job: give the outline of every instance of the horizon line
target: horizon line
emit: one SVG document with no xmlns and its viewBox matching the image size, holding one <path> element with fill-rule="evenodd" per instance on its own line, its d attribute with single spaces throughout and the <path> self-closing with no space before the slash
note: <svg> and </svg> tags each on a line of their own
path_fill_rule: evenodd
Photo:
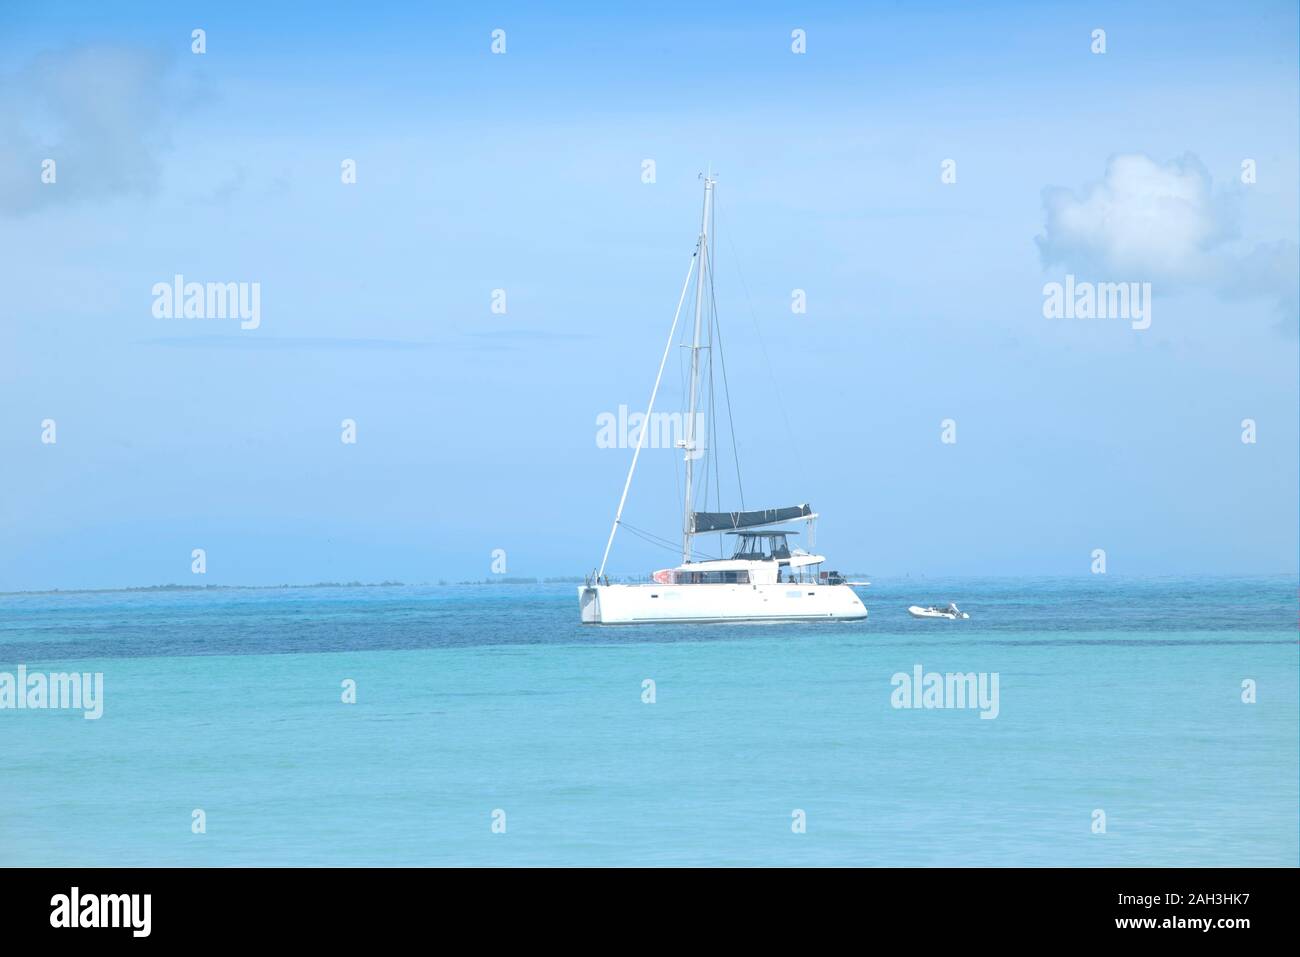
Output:
<svg viewBox="0 0 1300 957">
<path fill-rule="evenodd" d="M 587 580 L 582 576 L 514 576 L 505 575 L 475 580 L 458 580 L 440 579 L 435 581 L 409 582 L 386 580 L 375 582 L 348 581 L 322 581 L 309 583 L 253 584 L 180 584 L 174 583 L 128 586 L 23 589 L 0 591 L 0 597 L 31 595 L 125 593 L 146 592 L 199 592 L 223 590 L 279 590 L 345 588 L 429 588 L 498 585 L 579 584 Z M 935 575 L 905 573 L 877 576 L 858 572 L 844 573 L 852 577 L 870 580 L 866 588 L 877 579 L 888 582 L 913 579 L 982 580 L 1048 580 L 1059 581 L 1080 579 L 1111 578 L 1133 581 L 1260 579 L 1286 578 L 1300 582 L 1300 571 L 1276 572 L 1128 574 L 1107 572 L 1103 575 L 1083 574 L 1072 575 L 1060 574 L 1025 575 L 1021 574 Z"/>
</svg>

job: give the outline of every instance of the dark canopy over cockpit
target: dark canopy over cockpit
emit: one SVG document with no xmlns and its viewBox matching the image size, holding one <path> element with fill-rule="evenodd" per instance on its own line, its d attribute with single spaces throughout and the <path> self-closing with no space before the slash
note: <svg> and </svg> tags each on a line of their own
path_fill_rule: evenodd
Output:
<svg viewBox="0 0 1300 957">
<path fill-rule="evenodd" d="M 810 505 L 805 504 L 799 506 L 749 511 L 725 512 L 692 512 L 691 531 L 696 534 L 720 531 L 727 531 L 764 526 L 802 519 L 814 515 Z"/>
</svg>

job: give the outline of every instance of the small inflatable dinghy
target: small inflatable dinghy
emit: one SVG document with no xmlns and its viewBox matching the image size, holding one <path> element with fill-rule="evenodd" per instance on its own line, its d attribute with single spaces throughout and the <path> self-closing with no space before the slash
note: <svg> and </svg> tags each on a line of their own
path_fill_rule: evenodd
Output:
<svg viewBox="0 0 1300 957">
<path fill-rule="evenodd" d="M 951 620 L 969 619 L 969 614 L 959 610 L 954 602 L 945 607 L 939 606 L 924 607 L 913 605 L 908 608 L 909 613 L 916 618 L 939 618 Z"/>
</svg>

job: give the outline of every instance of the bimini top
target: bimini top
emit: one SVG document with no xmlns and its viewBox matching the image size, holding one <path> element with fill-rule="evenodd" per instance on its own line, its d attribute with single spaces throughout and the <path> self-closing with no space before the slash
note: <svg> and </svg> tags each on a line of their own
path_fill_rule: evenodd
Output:
<svg viewBox="0 0 1300 957">
<path fill-rule="evenodd" d="M 772 525 L 816 517 L 809 504 L 797 506 L 749 511 L 723 512 L 691 512 L 691 532 L 697 534 L 717 531 L 734 530 Z"/>
<path fill-rule="evenodd" d="M 724 533 L 728 535 L 742 535 L 750 537 L 763 537 L 767 538 L 784 537 L 792 535 L 798 535 L 798 532 L 788 531 L 775 531 L 771 532 L 749 531 L 731 531 Z"/>
</svg>

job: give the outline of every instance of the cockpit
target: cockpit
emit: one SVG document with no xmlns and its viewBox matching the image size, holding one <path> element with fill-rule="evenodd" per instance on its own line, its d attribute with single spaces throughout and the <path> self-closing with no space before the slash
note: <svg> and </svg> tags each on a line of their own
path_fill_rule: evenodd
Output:
<svg viewBox="0 0 1300 957">
<path fill-rule="evenodd" d="M 735 560 L 763 561 L 791 559 L 791 552 L 786 536 L 799 534 L 795 532 L 732 532 L 737 538 L 736 546 L 731 558 Z"/>
</svg>

